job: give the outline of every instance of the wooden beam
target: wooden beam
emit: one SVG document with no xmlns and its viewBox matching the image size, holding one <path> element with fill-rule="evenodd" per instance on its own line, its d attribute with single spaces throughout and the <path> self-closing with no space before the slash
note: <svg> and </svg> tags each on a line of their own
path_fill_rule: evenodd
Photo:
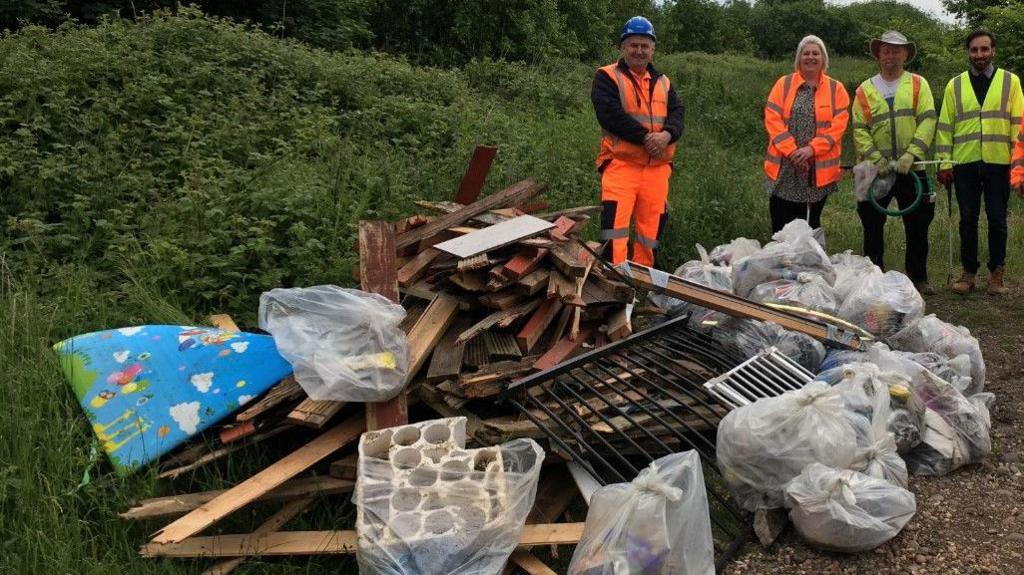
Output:
<svg viewBox="0 0 1024 575">
<path fill-rule="evenodd" d="M 546 370 L 566 360 L 576 354 L 580 349 L 585 341 L 589 338 L 590 330 L 585 330 L 580 333 L 578 337 L 574 340 L 569 336 L 563 338 L 545 352 L 537 361 L 533 367 L 538 370 Z"/>
<path fill-rule="evenodd" d="M 522 251 L 505 263 L 502 272 L 507 278 L 518 281 L 528 274 L 534 271 L 547 255 L 548 250 L 541 248 L 529 248 Z"/>
<path fill-rule="evenodd" d="M 366 427 L 364 417 L 358 416 L 344 421 L 292 453 L 207 503 L 173 522 L 154 534 L 152 541 L 159 544 L 179 542 L 198 533 L 249 503 L 261 497 L 359 437 Z"/>
<path fill-rule="evenodd" d="M 281 404 L 290 401 L 297 400 L 306 394 L 294 378 L 294 376 L 289 376 L 274 386 L 259 400 L 250 407 L 235 416 L 236 421 L 243 422 L 249 421 L 276 407 Z"/>
<path fill-rule="evenodd" d="M 241 331 L 229 314 L 215 314 L 208 317 L 211 324 L 222 330 L 236 333 Z"/>
<path fill-rule="evenodd" d="M 145 557 L 211 557 L 325 555 L 355 554 L 357 534 L 354 530 L 341 531 L 297 531 L 275 532 L 261 535 L 247 534 L 194 537 L 180 542 L 159 544 L 155 542 L 143 545 L 140 549 L 140 554 Z M 525 525 L 519 537 L 519 546 L 578 544 L 583 532 L 584 522 L 574 523 L 563 523 Z"/>
<path fill-rule="evenodd" d="M 562 308 L 562 303 L 558 300 L 546 300 L 527 322 L 516 336 L 521 349 L 525 353 L 530 352 L 553 319 L 554 319 Z"/>
<path fill-rule="evenodd" d="M 372 221 L 360 220 L 358 229 L 359 245 L 359 256 L 360 288 L 364 291 L 381 295 L 394 302 L 399 302 L 398 284 L 396 274 L 396 252 L 394 228 L 388 221 Z"/>
<path fill-rule="evenodd" d="M 503 328 L 507 328 L 517 319 L 535 310 L 541 303 L 539 299 L 534 299 L 509 309 L 495 312 L 489 315 L 469 328 L 461 332 L 456 341 L 460 343 L 468 342 L 481 333 L 496 325 Z"/>
<path fill-rule="evenodd" d="M 465 347 L 465 343 L 458 341 L 459 334 L 469 327 L 469 318 L 459 318 L 445 334 L 433 352 L 426 376 L 426 381 L 433 383 L 458 376 L 461 371 Z"/>
<path fill-rule="evenodd" d="M 439 251 L 433 248 L 428 248 L 415 256 L 397 272 L 397 282 L 403 287 L 408 286 L 414 283 L 425 274 L 430 264 L 440 255 Z"/>
<path fill-rule="evenodd" d="M 461 204 L 470 204 L 475 202 L 478 198 L 497 152 L 497 146 L 476 145 L 468 167 L 462 179 L 455 201 Z"/>
<path fill-rule="evenodd" d="M 531 180 L 523 180 L 501 191 L 481 199 L 457 211 L 440 216 L 430 223 L 410 231 L 396 239 L 396 247 L 402 248 L 430 237 L 439 232 L 459 225 L 477 215 L 485 212 L 493 208 L 517 204 L 526 201 L 543 192 L 546 186 Z"/>
<path fill-rule="evenodd" d="M 173 479 L 187 472 L 192 471 L 212 462 L 222 458 L 234 452 L 275 436 L 292 428 L 291 424 L 284 424 L 272 428 L 262 433 L 252 436 L 242 442 L 237 442 L 209 452 L 197 457 L 189 463 L 160 472 L 158 478 L 168 478 Z"/>
<path fill-rule="evenodd" d="M 119 515 L 123 520 L 138 520 L 163 519 L 182 515 L 203 505 L 225 493 L 227 489 L 207 491 L 146 499 Z M 286 501 L 313 496 L 326 496 L 351 492 L 354 487 L 354 481 L 338 479 L 334 477 L 315 476 L 289 480 L 256 500 L 262 502 L 273 502 Z"/>
<path fill-rule="evenodd" d="M 325 400 L 320 401 L 307 398 L 292 410 L 287 417 L 287 421 L 299 425 L 315 429 L 320 429 L 330 421 L 346 404 L 346 402 Z"/>
</svg>

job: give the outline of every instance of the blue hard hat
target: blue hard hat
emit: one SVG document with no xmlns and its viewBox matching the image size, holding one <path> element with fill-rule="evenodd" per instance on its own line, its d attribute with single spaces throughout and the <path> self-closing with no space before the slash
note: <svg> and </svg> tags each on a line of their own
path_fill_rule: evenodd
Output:
<svg viewBox="0 0 1024 575">
<path fill-rule="evenodd" d="M 624 26 L 620 38 L 620 42 L 628 36 L 637 35 L 649 36 L 652 40 L 656 40 L 653 24 L 648 19 L 642 16 L 634 16 L 627 21 Z"/>
</svg>

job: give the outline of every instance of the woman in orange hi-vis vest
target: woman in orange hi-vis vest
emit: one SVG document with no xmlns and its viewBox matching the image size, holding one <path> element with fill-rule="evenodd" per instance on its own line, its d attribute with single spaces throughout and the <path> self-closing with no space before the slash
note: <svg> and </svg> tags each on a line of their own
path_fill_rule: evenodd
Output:
<svg viewBox="0 0 1024 575">
<path fill-rule="evenodd" d="M 1021 128 L 1015 141 L 1011 162 L 1011 185 L 1019 196 L 1024 197 L 1024 116 L 1021 117 Z"/>
<path fill-rule="evenodd" d="M 829 60 L 824 42 L 816 36 L 805 36 L 798 45 L 794 65 L 796 72 L 780 77 L 770 92 L 764 111 L 768 142 L 764 169 L 768 179 L 769 207 L 773 234 L 787 223 L 798 218 L 806 219 L 812 228 L 820 227 L 820 216 L 827 196 L 838 189 L 840 174 L 841 140 L 848 126 L 850 98 L 843 84 L 825 74 Z"/>
<path fill-rule="evenodd" d="M 636 218 L 632 260 L 643 265 L 654 266 L 655 256 L 668 215 L 668 191 L 675 145 L 683 131 L 683 109 L 667 76 L 660 74 L 651 64 L 655 43 L 654 28 L 647 19 L 639 16 L 630 19 L 623 28 L 620 38 L 621 57 L 617 62 L 598 69 L 593 82 L 591 96 L 598 122 L 602 129 L 601 148 L 596 161 L 598 170 L 602 175 L 601 186 L 602 218 L 600 239 L 609 243 L 604 255 L 616 264 L 626 261 L 631 219 Z"/>
</svg>

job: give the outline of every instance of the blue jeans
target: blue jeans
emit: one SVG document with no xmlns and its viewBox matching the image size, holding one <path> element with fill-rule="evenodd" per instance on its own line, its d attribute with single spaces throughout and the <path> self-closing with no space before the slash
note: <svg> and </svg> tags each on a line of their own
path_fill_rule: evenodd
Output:
<svg viewBox="0 0 1024 575">
<path fill-rule="evenodd" d="M 961 259 L 964 270 L 969 273 L 976 274 L 980 265 L 978 258 L 978 223 L 983 198 L 988 227 L 989 271 L 1005 265 L 1008 230 L 1008 203 L 1010 195 L 1009 174 L 1009 165 L 991 164 L 979 161 L 954 166 L 953 171 L 956 194 L 960 212 L 959 230 L 961 241 Z"/>
</svg>

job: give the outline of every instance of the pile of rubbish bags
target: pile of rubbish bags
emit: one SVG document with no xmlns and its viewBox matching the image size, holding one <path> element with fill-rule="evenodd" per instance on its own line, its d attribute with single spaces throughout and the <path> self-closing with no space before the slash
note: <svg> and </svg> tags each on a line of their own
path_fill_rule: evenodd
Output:
<svg viewBox="0 0 1024 575">
<path fill-rule="evenodd" d="M 717 440 L 718 464 L 738 504 L 749 510 L 786 508 L 798 532 L 811 544 L 834 551 L 857 552 L 872 549 L 894 537 L 916 512 L 915 497 L 908 489 L 908 474 L 941 475 L 983 459 L 991 450 L 989 410 L 995 395 L 984 392 L 985 364 L 978 340 L 966 329 L 925 314 L 925 303 L 908 277 L 897 271 L 883 272 L 868 259 L 848 252 L 827 256 L 821 230 L 811 230 L 804 220 L 795 220 L 763 247 L 743 237 L 713 249 L 709 255 L 680 267 L 676 274 L 698 283 L 770 305 L 840 319 L 867 332 L 876 340 L 859 351 L 826 350 L 817 340 L 770 324 L 728 317 L 666 298 L 653 301 L 671 314 L 690 313 L 690 326 L 710 331 L 711 336 L 748 357 L 773 346 L 815 374 L 816 380 L 802 389 L 739 407 L 728 414 L 719 425 Z"/>
</svg>

